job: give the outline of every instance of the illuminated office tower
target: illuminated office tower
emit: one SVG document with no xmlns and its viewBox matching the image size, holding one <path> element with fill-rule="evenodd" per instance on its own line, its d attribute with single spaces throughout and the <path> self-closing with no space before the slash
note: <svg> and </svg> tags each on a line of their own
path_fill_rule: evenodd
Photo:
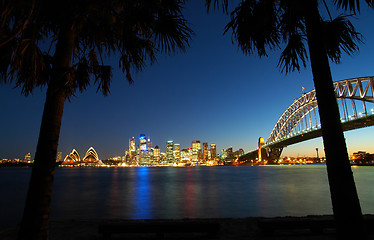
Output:
<svg viewBox="0 0 374 240">
<path fill-rule="evenodd" d="M 147 145 L 147 139 L 145 135 L 146 134 L 140 134 L 139 140 L 140 158 L 139 160 L 141 165 L 148 165 L 149 163 L 149 157 Z"/>
<path fill-rule="evenodd" d="M 173 162 L 175 163 L 179 163 L 180 159 L 180 144 L 176 144 L 175 143 L 173 152 L 174 160 Z"/>
<path fill-rule="evenodd" d="M 203 142 L 203 159 L 206 161 L 210 160 L 209 159 L 208 144 L 207 142 Z"/>
<path fill-rule="evenodd" d="M 190 161 L 189 150 L 187 149 L 182 149 L 180 152 L 180 158 L 182 162 L 186 162 L 185 163 Z"/>
<path fill-rule="evenodd" d="M 156 158 L 156 160 L 160 160 L 161 156 L 160 148 L 159 148 L 157 144 L 154 149 L 154 158 Z"/>
<path fill-rule="evenodd" d="M 192 162 L 196 163 L 200 160 L 199 156 L 201 151 L 201 142 L 198 140 L 194 140 L 196 141 L 192 141 Z"/>
<path fill-rule="evenodd" d="M 224 149 L 222 149 L 221 152 L 221 159 L 224 160 L 227 158 L 227 151 Z"/>
<path fill-rule="evenodd" d="M 149 136 L 148 137 L 147 143 L 148 147 L 149 152 L 152 148 L 152 142 Z"/>
<path fill-rule="evenodd" d="M 129 141 L 129 152 L 136 151 L 136 146 L 135 139 L 133 136 Z"/>
<path fill-rule="evenodd" d="M 166 159 L 168 164 L 172 164 L 173 162 L 173 154 L 174 146 L 173 141 L 169 141 L 167 142 L 166 153 Z"/>
<path fill-rule="evenodd" d="M 213 160 L 215 159 L 217 155 L 216 148 L 216 144 L 211 144 L 210 147 L 210 152 L 212 161 Z"/>
<path fill-rule="evenodd" d="M 147 140 L 145 134 L 140 134 L 139 141 L 139 147 L 141 151 L 147 151 Z"/>
</svg>

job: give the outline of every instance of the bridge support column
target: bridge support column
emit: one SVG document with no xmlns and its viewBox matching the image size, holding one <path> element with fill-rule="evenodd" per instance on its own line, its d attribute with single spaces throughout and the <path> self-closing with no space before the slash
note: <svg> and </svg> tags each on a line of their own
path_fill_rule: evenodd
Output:
<svg viewBox="0 0 374 240">
<path fill-rule="evenodd" d="M 260 163 L 264 158 L 262 155 L 262 147 L 265 143 L 264 138 L 262 137 L 260 137 L 258 143 L 258 159 Z"/>
<path fill-rule="evenodd" d="M 280 147 L 278 148 L 266 148 L 267 155 L 268 159 L 268 163 L 277 163 L 281 155 L 283 148 L 284 147 Z"/>
</svg>

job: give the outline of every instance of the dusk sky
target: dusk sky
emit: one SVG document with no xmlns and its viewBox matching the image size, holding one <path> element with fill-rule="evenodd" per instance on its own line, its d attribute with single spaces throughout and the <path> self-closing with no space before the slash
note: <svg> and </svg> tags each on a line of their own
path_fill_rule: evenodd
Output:
<svg viewBox="0 0 374 240">
<path fill-rule="evenodd" d="M 110 95 L 106 97 L 96 91 L 97 86 L 92 86 L 84 93 L 77 93 L 65 106 L 58 151 L 65 157 L 74 147 L 82 157 L 89 147 L 93 146 L 101 159 L 123 154 L 128 147 L 129 138 L 145 134 L 151 137 L 152 142 L 165 152 L 167 140 L 171 140 L 181 145 L 181 149 L 190 147 L 193 140 L 217 144 L 217 152 L 224 148 L 233 147 L 234 151 L 240 148 L 247 152 L 256 148 L 259 136 L 268 138 L 272 129 L 281 115 L 293 101 L 301 96 L 303 87 L 308 91 L 314 89 L 309 61 L 306 69 L 285 75 L 277 66 L 281 49 L 270 52 L 269 57 L 245 56 L 237 46 L 236 42 L 232 43 L 231 32 L 223 36 L 223 29 L 230 18 L 219 11 L 207 13 L 203 1 L 189 0 L 186 5 L 184 14 L 195 34 L 186 52 L 177 52 L 168 56 L 159 54 L 157 63 L 133 75 L 135 83 L 130 86 L 122 73 L 118 68 L 118 59 L 113 56 L 111 61 L 114 72 Z M 0 110 L 1 114 L 0 135 L 0 158 L 23 158 L 28 151 L 34 157 L 39 131 L 46 89 L 37 89 L 28 97 L 21 96 L 21 88 L 2 84 L 0 88 Z M 360 44 L 360 52 L 353 56 L 343 55 L 341 64 L 331 64 L 334 81 L 357 77 L 374 76 L 374 11 L 362 6 L 361 14 L 351 21 L 364 36 L 364 44 Z M 374 127 L 345 132 L 349 153 L 361 150 L 374 153 Z M 323 150 L 322 137 L 284 148 L 282 156 L 315 156 L 315 148 L 319 148 L 320 155 L 324 155 Z"/>
</svg>

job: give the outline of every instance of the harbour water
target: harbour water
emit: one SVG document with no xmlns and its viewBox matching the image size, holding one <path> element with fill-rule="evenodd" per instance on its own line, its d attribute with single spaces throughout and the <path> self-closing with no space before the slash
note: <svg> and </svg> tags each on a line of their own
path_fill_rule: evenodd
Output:
<svg viewBox="0 0 374 240">
<path fill-rule="evenodd" d="M 163 167 L 153 168 L 149 167 L 129 168 L 76 168 L 70 169 L 60 168 L 56 169 L 52 206 L 51 218 L 56 220 L 69 219 L 88 219 L 111 218 L 140 219 L 171 218 L 212 218 L 293 216 L 332 214 L 330 196 L 325 165 L 282 165 L 278 166 L 230 166 L 208 167 Z M 21 218 L 31 170 L 27 168 L 0 168 L 0 189 L 1 193 L 0 204 L 0 229 L 18 224 Z M 353 170 L 363 214 L 374 214 L 374 167 L 354 167 Z"/>
</svg>

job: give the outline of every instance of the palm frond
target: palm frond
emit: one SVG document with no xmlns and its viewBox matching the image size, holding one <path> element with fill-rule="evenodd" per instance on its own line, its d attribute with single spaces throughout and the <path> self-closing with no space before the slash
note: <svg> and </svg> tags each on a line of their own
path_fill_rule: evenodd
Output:
<svg viewBox="0 0 374 240">
<path fill-rule="evenodd" d="M 237 41 L 239 46 L 245 54 L 252 54 L 255 49 L 259 56 L 267 56 L 267 51 L 279 46 L 280 40 L 280 35 L 278 31 L 278 19 L 274 1 L 268 0 L 263 1 L 247 0 L 240 3 L 238 7 L 231 13 L 231 21 L 226 25 L 224 33 L 226 33 L 231 29 L 233 32 L 233 36 Z"/>
<path fill-rule="evenodd" d="M 158 53 L 170 53 L 177 50 L 184 50 L 189 46 L 189 42 L 193 33 L 182 14 L 185 0 L 83 0 L 79 1 L 73 0 L 16 0 L 12 1 L 0 1 L 0 20 L 0 76 L 3 82 L 16 79 L 16 86 L 22 87 L 25 94 L 30 93 L 33 88 L 49 83 L 52 78 L 52 58 L 49 54 L 53 55 L 55 50 L 52 46 L 58 42 L 51 39 L 58 39 L 62 28 L 69 29 L 74 32 L 74 47 L 71 67 L 65 69 L 66 82 L 58 85 L 64 87 L 67 96 L 74 94 L 77 90 L 84 91 L 93 79 L 99 85 L 98 89 L 105 95 L 109 93 L 111 68 L 105 64 L 104 59 L 112 54 L 119 57 L 119 65 L 130 84 L 133 80 L 131 74 L 135 71 L 141 71 L 146 66 L 155 62 Z M 39 48 L 42 42 L 50 43 L 50 49 L 45 53 Z"/>
<path fill-rule="evenodd" d="M 207 10 L 208 13 L 210 10 L 211 5 L 213 4 L 213 7 L 215 9 L 219 9 L 220 5 L 219 2 L 221 1 L 221 6 L 222 10 L 224 13 L 228 13 L 228 0 L 215 0 L 214 1 L 212 4 L 212 0 L 206 0 L 205 2 L 205 6 Z"/>
<path fill-rule="evenodd" d="M 322 31 L 325 47 L 328 55 L 331 60 L 337 63 L 341 62 L 340 61 L 342 50 L 349 55 L 353 54 L 359 50 L 357 43 L 362 43 L 362 38 L 361 34 L 357 32 L 351 22 L 344 16 L 340 16 L 330 21 L 322 21 Z"/>
<path fill-rule="evenodd" d="M 349 10 L 355 12 L 360 12 L 360 0 L 334 0 L 335 5 L 338 5 L 336 6 L 345 10 Z M 365 1 L 369 7 L 374 8 L 374 1 L 372 0 L 365 0 Z"/>
<path fill-rule="evenodd" d="M 31 93 L 35 87 L 43 86 L 47 84 L 50 78 L 51 70 L 51 57 L 41 51 L 37 44 L 30 39 L 25 39 L 18 43 L 13 53 L 12 59 L 10 64 L 9 75 L 13 78 L 17 78 L 16 85 L 18 87 L 22 87 L 22 93 L 26 96 Z"/>
<path fill-rule="evenodd" d="M 104 96 L 106 96 L 110 94 L 110 87 L 112 76 L 112 70 L 111 66 L 107 65 L 100 65 L 96 67 L 94 71 L 95 73 L 95 84 L 98 84 L 97 92 L 100 91 L 102 92 Z"/>
<path fill-rule="evenodd" d="M 169 53 L 174 52 L 177 48 L 185 52 L 186 47 L 189 46 L 189 39 L 193 32 L 188 26 L 187 22 L 181 15 L 177 16 L 168 14 L 168 15 L 159 16 L 155 23 L 154 31 L 154 35 L 155 43 L 158 49 L 162 52 Z"/>
<path fill-rule="evenodd" d="M 306 61 L 308 58 L 307 53 L 304 42 L 305 40 L 301 35 L 297 34 L 291 34 L 288 39 L 288 42 L 281 55 L 279 60 L 278 65 L 281 69 L 281 73 L 285 71 L 287 73 L 297 70 L 300 71 L 301 65 L 305 68 L 306 66 Z"/>
</svg>

